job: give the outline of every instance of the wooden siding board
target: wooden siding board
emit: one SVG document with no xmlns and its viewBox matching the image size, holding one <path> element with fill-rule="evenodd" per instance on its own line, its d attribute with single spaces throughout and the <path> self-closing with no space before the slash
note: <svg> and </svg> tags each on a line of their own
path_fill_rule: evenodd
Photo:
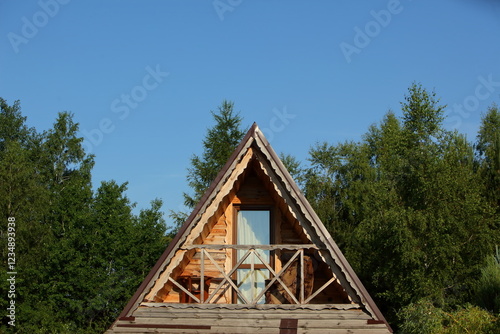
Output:
<svg viewBox="0 0 500 334">
<path fill-rule="evenodd" d="M 186 308 L 176 308 L 168 306 L 165 307 L 139 307 L 133 314 L 136 321 L 119 321 L 118 324 L 140 324 L 152 327 L 136 333 L 150 333 L 152 329 L 160 333 L 246 333 L 280 333 L 280 329 L 291 326 L 283 326 L 283 319 L 289 319 L 286 321 L 297 321 L 297 333 L 319 334 L 332 333 L 357 333 L 364 334 L 369 333 L 380 334 L 389 332 L 385 324 L 367 324 L 371 317 L 358 309 L 343 310 L 329 309 L 316 310 L 304 309 L 264 309 L 242 308 L 238 309 L 212 308 L 207 309 L 200 306 L 186 306 Z M 182 326 L 187 324 L 194 326 L 211 326 L 210 330 L 197 330 L 160 328 L 156 325 Z M 130 333 L 134 331 L 124 327 L 116 327 L 108 333 Z"/>
<path fill-rule="evenodd" d="M 302 310 L 297 315 L 293 312 L 272 312 L 249 310 L 248 315 L 242 310 L 230 312 L 227 310 L 224 312 L 199 312 L 197 316 L 188 312 L 183 312 L 192 316 L 174 317 L 168 316 L 169 312 L 164 312 L 162 317 L 145 317 L 145 315 L 136 315 L 135 324 L 148 326 L 151 325 L 150 329 L 155 328 L 159 330 L 169 332 L 179 333 L 179 330 L 168 331 L 168 329 L 162 328 L 162 325 L 183 327 L 188 323 L 192 326 L 210 326 L 210 330 L 203 330 L 204 333 L 253 333 L 257 332 L 262 333 L 268 332 L 279 333 L 280 328 L 291 327 L 289 326 L 283 326 L 283 319 L 287 319 L 287 321 L 297 321 L 297 325 L 298 333 L 313 333 L 317 334 L 330 333 L 389 333 L 385 324 L 379 324 L 367 325 L 367 315 L 361 312 L 351 311 L 313 311 L 305 312 Z M 343 319 L 332 317 L 332 313 L 343 313 Z M 132 322 L 118 322 L 123 324 Z M 118 331 L 124 327 L 117 327 Z M 312 319 L 314 314 L 316 317 Z"/>
<path fill-rule="evenodd" d="M 267 319 L 280 319 L 284 318 L 293 319 L 303 319 L 325 321 L 325 320 L 338 321 L 347 321 L 351 320 L 366 324 L 371 317 L 365 313 L 357 309 L 347 310 L 306 310 L 302 309 L 294 310 L 268 309 L 259 310 L 251 309 L 227 309 L 223 308 L 217 309 L 204 309 L 200 307 L 187 307 L 183 309 L 167 308 L 157 308 L 141 307 L 134 312 L 136 320 L 144 318 L 184 319 L 252 319 L 256 318 Z"/>
<path fill-rule="evenodd" d="M 184 334 L 191 334 L 193 333 L 202 334 L 254 334 L 257 332 L 260 334 L 279 334 L 279 328 L 268 329 L 262 328 L 257 329 L 253 328 L 238 327 L 236 328 L 232 327 L 214 328 L 210 330 L 190 330 L 168 329 L 158 329 L 152 328 L 139 330 L 132 328 L 125 328 L 116 328 L 111 332 L 108 331 L 109 334 L 113 333 L 128 334 L 134 333 L 135 334 L 155 333 Z M 297 334 L 384 334 L 391 333 L 385 328 L 375 329 L 371 328 L 367 329 L 336 329 L 332 328 L 320 329 L 299 328 L 297 330 Z"/>
</svg>

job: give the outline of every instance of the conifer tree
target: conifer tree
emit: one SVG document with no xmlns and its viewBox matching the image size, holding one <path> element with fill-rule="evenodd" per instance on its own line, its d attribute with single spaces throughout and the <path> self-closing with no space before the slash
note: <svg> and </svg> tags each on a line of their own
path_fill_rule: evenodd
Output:
<svg viewBox="0 0 500 334">
<path fill-rule="evenodd" d="M 194 154 L 191 159 L 191 166 L 188 170 L 188 185 L 192 188 L 193 194 L 184 193 L 184 204 L 189 208 L 194 208 L 201 198 L 204 193 L 228 159 L 245 134 L 241 127 L 242 119 L 238 113 L 234 111 L 234 103 L 226 100 L 224 100 L 218 108 L 217 112 L 211 111 L 215 124 L 214 126 L 208 129 L 203 144 L 203 152 L 201 156 Z M 173 219 L 178 228 L 187 218 L 187 214 L 181 211 L 177 212 L 171 211 L 170 217 Z"/>
<path fill-rule="evenodd" d="M 194 191 L 193 195 L 184 194 L 185 204 L 192 209 L 197 203 L 210 184 L 215 178 L 217 174 L 226 162 L 242 138 L 244 134 L 241 128 L 241 123 L 242 119 L 239 114 L 234 112 L 234 103 L 224 99 L 217 112 L 210 111 L 216 123 L 213 127 L 208 129 L 203 144 L 203 152 L 201 156 L 195 155 L 191 158 L 191 166 L 188 170 L 188 177 L 189 185 Z"/>
<path fill-rule="evenodd" d="M 349 142 L 333 145 L 327 143 L 319 144 L 310 151 L 311 167 L 306 171 L 305 194 L 360 277 L 390 321 L 397 321 L 396 313 L 398 309 L 426 297 L 441 305 L 459 305 L 471 300 L 471 293 L 477 279 L 481 263 L 499 241 L 498 226 L 491 203 L 486 200 L 481 174 L 477 172 L 473 146 L 460 133 L 447 131 L 442 127 L 443 109 L 434 95 L 417 84 L 412 84 L 402 105 L 402 117 L 397 117 L 390 111 L 380 125 L 373 125 L 360 142 Z M 489 152 L 479 161 L 489 173 L 494 172 L 495 142 L 493 132 L 498 120 L 489 113 L 487 126 L 483 126 L 481 152 Z"/>
</svg>

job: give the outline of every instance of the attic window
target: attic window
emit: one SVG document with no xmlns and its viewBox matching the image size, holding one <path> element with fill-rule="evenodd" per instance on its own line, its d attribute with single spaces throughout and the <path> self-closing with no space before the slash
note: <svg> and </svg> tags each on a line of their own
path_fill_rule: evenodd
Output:
<svg viewBox="0 0 500 334">
<path fill-rule="evenodd" d="M 270 245 L 270 210 L 239 210 L 237 217 L 237 231 L 238 229 L 237 238 L 237 244 L 244 245 Z"/>
<path fill-rule="evenodd" d="M 271 240 L 270 227 L 270 219 L 271 215 L 269 210 L 238 210 L 237 217 L 237 244 L 242 245 L 269 245 Z M 252 253 L 239 267 L 237 271 L 237 280 L 239 288 L 248 300 L 252 300 L 257 297 L 265 286 L 265 280 L 269 279 L 269 272 L 259 259 Z M 268 250 L 257 250 L 262 259 L 269 263 L 270 259 L 270 254 Z M 237 255 L 236 262 L 240 260 L 246 252 L 246 250 L 238 250 Z M 264 304 L 265 300 L 263 296 L 258 302 Z"/>
</svg>

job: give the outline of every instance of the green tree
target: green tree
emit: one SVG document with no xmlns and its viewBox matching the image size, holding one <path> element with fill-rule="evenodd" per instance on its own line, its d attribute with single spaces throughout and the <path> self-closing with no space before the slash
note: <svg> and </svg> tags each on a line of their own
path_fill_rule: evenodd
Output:
<svg viewBox="0 0 500 334">
<path fill-rule="evenodd" d="M 474 302 L 479 306 L 495 314 L 500 314 L 500 255 L 497 247 L 497 255 L 487 257 L 486 264 L 481 270 L 481 275 L 475 286 L 474 293 Z"/>
<path fill-rule="evenodd" d="M 214 126 L 208 129 L 203 144 L 203 152 L 201 156 L 194 154 L 191 159 L 191 167 L 189 167 L 187 176 L 188 184 L 193 190 L 193 195 L 184 193 L 184 204 L 189 208 L 194 208 L 199 201 L 206 190 L 210 185 L 235 149 L 245 134 L 241 127 L 242 119 L 239 114 L 234 111 L 234 103 L 226 100 L 225 99 L 219 107 L 217 112 L 211 111 L 213 117 L 215 122 Z M 183 212 L 179 212 L 171 211 L 170 217 L 174 220 L 177 228 L 186 220 L 187 214 Z"/>
<path fill-rule="evenodd" d="M 290 174 L 294 180 L 299 186 L 303 186 L 304 177 L 303 175 L 304 171 L 299 160 L 292 155 L 283 153 L 280 153 L 279 156 L 280 159 L 283 163 L 285 167 Z"/>
<path fill-rule="evenodd" d="M 391 151 L 393 166 L 380 167 L 382 174 L 390 175 L 389 182 L 380 184 L 392 185 L 393 197 L 389 202 L 381 203 L 383 210 L 389 209 L 391 213 L 381 220 L 382 216 L 375 211 L 361 223 L 355 234 L 359 240 L 363 240 L 363 235 L 372 234 L 363 248 L 378 249 L 382 258 L 387 258 L 389 265 L 379 266 L 377 256 L 366 259 L 359 254 L 362 268 L 374 268 L 370 279 L 388 305 L 399 307 L 427 296 L 432 296 L 435 300 L 446 303 L 460 303 L 470 298 L 469 293 L 482 258 L 492 250 L 497 233 L 492 227 L 493 217 L 491 208 L 481 195 L 480 177 L 475 173 L 473 148 L 461 134 L 444 131 L 441 125 L 443 107 L 438 106 L 433 94 L 413 85 L 403 105 L 403 122 L 399 136 L 403 149 L 396 143 Z M 399 173 L 384 173 L 386 169 L 392 171 L 396 165 Z M 356 247 L 353 253 L 360 253 Z"/>
<path fill-rule="evenodd" d="M 19 101 L 10 106 L 0 98 L 0 214 L 3 218 L 0 222 L 0 240 L 6 240 L 7 217 L 15 217 L 16 223 L 16 315 L 16 333 L 102 333 L 116 317 L 166 246 L 165 228 L 160 200 L 153 200 L 150 208 L 142 210 L 137 216 L 132 214 L 133 205 L 125 195 L 126 184 L 118 185 L 114 182 L 104 182 L 95 193 L 91 187 L 91 171 L 94 163 L 93 156 L 87 154 L 82 147 L 82 138 L 78 137 L 78 126 L 70 113 L 60 113 L 51 129 L 42 133 L 26 126 L 26 117 L 22 117 Z M 9 318 L 3 317 L 0 326 L 0 332 L 7 331 Z M 6 268 L 6 247 L 1 247 L 2 265 Z M 6 297 L 6 284 L 0 284 L 0 293 Z M 0 305 L 6 308 L 6 298 L 0 298 Z M 0 275 L 2 282 L 7 282 L 4 270 Z"/>
<path fill-rule="evenodd" d="M 32 141 L 35 130 L 32 128 L 28 128 L 26 124 L 26 117 L 22 116 L 21 111 L 20 101 L 15 101 L 13 105 L 9 106 L 6 100 L 0 98 L 0 151 L 4 151 L 8 142 L 17 142 L 24 147 L 28 147 L 31 140 Z"/>
<path fill-rule="evenodd" d="M 171 239 L 166 235 L 167 230 L 163 212 L 161 210 L 163 203 L 161 199 L 156 199 L 151 202 L 150 208 L 140 210 L 139 215 L 133 217 L 133 228 L 135 237 L 133 251 L 129 256 L 130 266 L 136 276 L 135 286 L 138 286 L 144 279 L 165 249 Z"/>
<path fill-rule="evenodd" d="M 80 318 L 85 306 L 85 299 L 89 296 L 82 293 L 81 285 L 83 284 L 86 264 L 82 257 L 84 250 L 79 248 L 80 230 L 91 217 L 90 206 L 92 202 L 91 177 L 91 170 L 94 164 L 93 157 L 86 154 L 81 145 L 83 139 L 78 137 L 78 124 L 74 123 L 72 114 L 64 112 L 59 114 L 52 128 L 41 134 L 40 149 L 36 151 L 37 160 L 36 173 L 40 175 L 42 184 L 48 195 L 48 208 L 41 221 L 50 238 L 44 245 L 46 256 L 30 267 L 33 273 L 26 288 L 28 297 L 23 303 L 19 321 L 31 325 L 27 332 L 31 331 L 35 328 L 47 328 L 46 332 L 68 330 L 77 332 L 77 328 L 82 328 Z M 43 312 L 39 311 L 43 304 Z"/>
<path fill-rule="evenodd" d="M 460 334 L 464 333 L 479 334 L 491 334 L 498 333 L 498 319 L 493 315 L 484 310 L 469 304 L 463 307 L 459 307 L 456 309 L 447 311 L 441 308 L 435 306 L 429 301 L 424 299 L 403 308 L 400 314 L 402 318 L 402 323 L 400 333 L 403 334 Z"/>
<path fill-rule="evenodd" d="M 397 322 L 396 311 L 409 303 L 428 297 L 441 304 L 460 304 L 471 299 L 470 293 L 479 272 L 480 263 L 499 239 L 492 207 L 485 199 L 480 175 L 476 171 L 473 146 L 459 133 L 445 131 L 441 125 L 444 106 L 439 105 L 434 93 L 429 93 L 419 85 L 412 84 L 401 108 L 403 114 L 400 119 L 390 111 L 379 125 L 372 126 L 360 142 L 348 142 L 335 145 L 319 144 L 310 151 L 310 167 L 306 170 L 305 194 L 362 280 L 390 320 Z"/>
<path fill-rule="evenodd" d="M 184 194 L 185 203 L 188 207 L 193 208 L 219 172 L 243 137 L 244 133 L 241 128 L 241 123 L 242 119 L 239 114 L 234 112 L 234 103 L 224 99 L 217 112 L 210 111 L 216 123 L 212 128 L 208 129 L 203 144 L 203 152 L 201 156 L 195 155 L 191 158 L 191 163 L 192 167 L 189 168 L 187 177 L 189 186 L 193 189 L 195 195 Z"/>
<path fill-rule="evenodd" d="M 477 151 L 480 173 L 484 181 L 485 189 L 484 187 L 485 195 L 497 209 L 497 213 L 500 213 L 500 112 L 497 105 L 493 104 L 488 110 L 486 114 L 483 116 L 478 136 L 477 137 L 476 151 Z"/>
<path fill-rule="evenodd" d="M 435 307 L 431 301 L 424 299 L 417 302 L 407 305 L 400 311 L 399 316 L 402 323 L 400 333 L 403 334 L 433 334 L 437 333 L 443 329 L 442 320 L 444 316 L 444 312 L 439 308 Z"/>
<path fill-rule="evenodd" d="M 1 250 L 2 268 L 7 268 L 7 237 L 7 220 L 9 216 L 15 219 L 15 239 L 16 269 L 20 274 L 16 276 L 16 289 L 17 323 L 23 320 L 21 312 L 25 305 L 23 301 L 29 296 L 31 286 L 35 285 L 39 277 L 37 269 L 47 256 L 47 245 L 51 239 L 51 233 L 43 223 L 44 215 L 48 212 L 47 208 L 49 204 L 48 193 L 43 185 L 43 180 L 37 170 L 39 163 L 37 153 L 39 149 L 39 137 L 32 128 L 28 128 L 26 124 L 26 117 L 22 116 L 19 100 L 10 107 L 5 100 L 0 99 L 0 214 L 2 218 L 0 222 L 0 240 L 4 241 Z M 4 269 L 0 275 L 1 281 L 0 292 L 3 296 L 7 296 L 6 272 Z M 8 300 L 0 297 L 0 306 L 6 307 Z M 8 318 L 2 317 L 1 324 L 6 325 Z"/>
<path fill-rule="evenodd" d="M 442 131 L 441 124 L 444 118 L 443 114 L 446 106 L 440 106 L 435 92 L 429 92 L 420 84 L 414 83 L 408 88 L 408 93 L 405 97 L 405 102 L 401 102 L 403 114 L 403 125 L 405 130 L 409 134 L 408 138 L 411 144 L 425 143 L 429 143 L 433 136 L 438 136 Z"/>
</svg>

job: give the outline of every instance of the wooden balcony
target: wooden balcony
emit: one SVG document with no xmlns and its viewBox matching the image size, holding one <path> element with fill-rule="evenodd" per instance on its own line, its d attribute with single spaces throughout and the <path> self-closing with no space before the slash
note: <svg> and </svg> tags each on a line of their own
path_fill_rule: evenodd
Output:
<svg viewBox="0 0 500 334">
<path fill-rule="evenodd" d="M 208 244 L 204 245 L 192 245 L 181 248 L 185 250 L 195 250 L 200 255 L 199 276 L 168 278 L 168 281 L 178 288 L 183 296 L 180 300 L 181 303 L 217 304 L 217 296 L 228 294 L 233 295 L 232 304 L 254 306 L 262 303 L 264 295 L 266 304 L 277 304 L 281 303 L 303 305 L 311 303 L 317 295 L 338 279 L 334 276 L 330 277 L 322 285 L 314 284 L 315 275 L 311 262 L 311 254 L 321 255 L 321 250 L 314 244 L 262 245 L 221 245 Z M 238 261 L 230 268 L 224 269 L 209 252 L 225 250 L 229 254 L 235 254 L 239 250 Z M 243 267 L 247 270 L 247 275 L 251 280 L 251 291 L 250 296 L 256 296 L 250 299 L 242 290 L 235 278 L 237 270 Z M 266 250 L 272 254 L 287 254 L 286 260 L 278 260 L 279 264 L 275 267 L 281 269 L 275 270 L 261 252 Z M 257 270 L 264 271 L 269 274 L 263 288 L 256 289 L 253 273 Z M 217 270 L 217 276 L 212 269 L 210 276 L 206 275 L 205 265 L 209 265 Z M 282 297 L 282 303 L 271 297 L 271 293 L 276 294 L 277 290 Z M 293 286 L 289 283 L 292 279 L 294 282 Z"/>
</svg>

